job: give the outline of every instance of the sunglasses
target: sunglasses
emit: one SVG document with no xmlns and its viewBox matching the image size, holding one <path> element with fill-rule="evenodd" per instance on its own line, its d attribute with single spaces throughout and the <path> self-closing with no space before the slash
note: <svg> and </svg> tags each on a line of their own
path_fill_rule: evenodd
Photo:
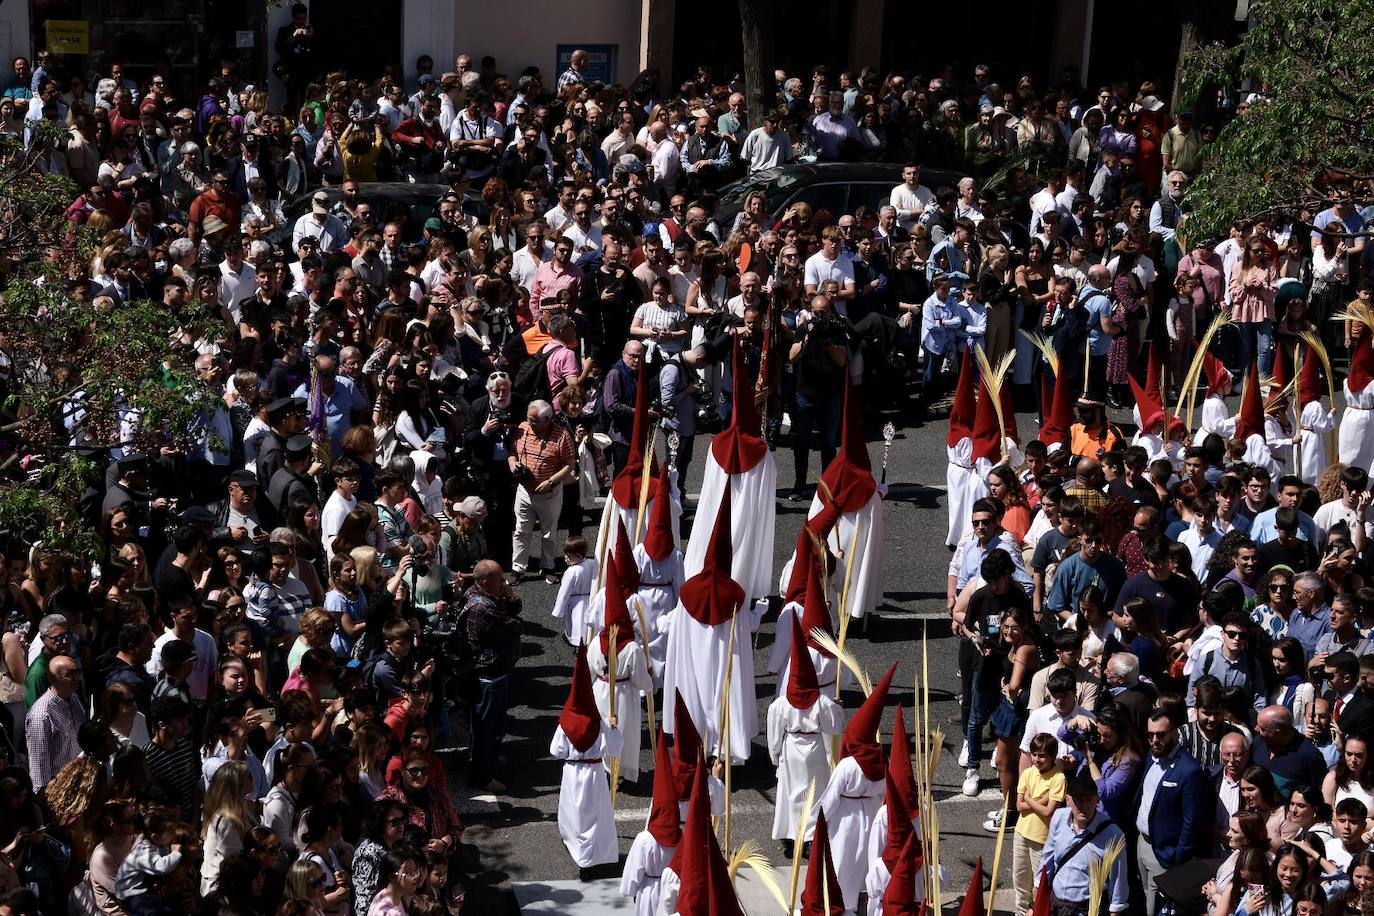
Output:
<svg viewBox="0 0 1374 916">
<path fill-rule="evenodd" d="M 405 767 L 405 772 L 409 775 L 416 778 L 429 775 L 429 769 L 426 767 Z"/>
</svg>

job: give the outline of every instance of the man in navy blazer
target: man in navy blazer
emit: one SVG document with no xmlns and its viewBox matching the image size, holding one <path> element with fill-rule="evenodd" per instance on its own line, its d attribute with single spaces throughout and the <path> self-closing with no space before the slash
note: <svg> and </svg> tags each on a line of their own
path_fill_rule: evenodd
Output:
<svg viewBox="0 0 1374 916">
<path fill-rule="evenodd" d="M 1141 790 L 1136 817 L 1138 866 L 1146 898 L 1146 912 L 1154 916 L 1163 909 L 1156 893 L 1156 882 L 1160 874 L 1197 856 L 1205 855 L 1209 845 L 1211 817 L 1216 801 L 1208 798 L 1206 773 L 1196 759 L 1181 745 L 1178 724 L 1164 710 L 1156 709 L 1148 716 L 1147 733 L 1151 755 Z"/>
</svg>

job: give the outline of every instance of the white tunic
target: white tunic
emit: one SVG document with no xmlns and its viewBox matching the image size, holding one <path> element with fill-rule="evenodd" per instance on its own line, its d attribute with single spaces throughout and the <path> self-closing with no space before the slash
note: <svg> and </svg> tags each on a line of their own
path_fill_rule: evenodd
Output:
<svg viewBox="0 0 1374 916">
<path fill-rule="evenodd" d="M 1314 485 L 1330 464 L 1328 453 L 1328 433 L 1335 428 L 1334 412 L 1324 408 L 1320 401 L 1312 401 L 1304 405 L 1300 418 L 1303 435 L 1296 448 L 1300 465 L 1298 473 L 1305 484 Z"/>
<path fill-rule="evenodd" d="M 805 709 L 796 709 L 784 695 L 774 700 L 767 713 L 769 755 L 777 770 L 777 785 L 772 837 L 778 840 L 795 838 L 799 809 L 804 802 L 808 786 L 814 781 L 818 791 L 828 782 L 830 773 L 830 738 L 843 732 L 845 713 L 829 696 L 822 694 L 815 703 Z M 809 823 L 806 839 L 811 838 L 813 827 Z"/>
<path fill-rule="evenodd" d="M 816 809 L 825 811 L 832 857 L 846 908 L 855 908 L 869 867 L 868 841 L 875 815 L 884 802 L 885 782 L 869 780 L 852 757 L 847 757 L 834 766 L 828 785 L 816 804 Z"/>
<path fill-rule="evenodd" d="M 702 570 L 713 532 L 724 488 L 730 486 L 731 530 L 733 547 L 732 577 L 746 592 L 746 603 L 770 592 L 776 521 L 776 465 L 771 451 L 765 451 L 764 456 L 754 468 L 740 474 L 727 474 L 708 448 L 705 463 L 705 471 L 694 523 L 684 554 L 684 573 L 689 578 Z"/>
<path fill-rule="evenodd" d="M 1205 398 L 1201 408 L 1200 422 L 1195 441 L 1200 444 L 1208 434 L 1214 433 L 1225 439 L 1230 439 L 1235 433 L 1237 422 L 1228 408 L 1224 399 L 1217 394 Z"/>
<path fill-rule="evenodd" d="M 628 508 L 620 507 L 612 494 L 606 500 L 599 526 L 593 558 L 600 565 L 604 554 L 607 563 L 614 554 L 614 548 L 617 538 L 615 523 L 618 518 L 624 525 L 632 547 L 642 542 L 654 504 L 656 484 L 651 483 L 644 514 L 644 528 L 636 538 L 636 526 L 638 515 L 637 492 L 633 504 Z M 673 495 L 671 512 L 673 528 L 677 531 L 682 510 L 679 493 L 676 486 L 676 472 L 671 472 L 670 480 L 673 485 Z M 594 585 L 593 592 L 602 585 L 598 580 Z"/>
<path fill-rule="evenodd" d="M 611 728 L 603 723 L 600 735 L 586 751 L 577 751 L 560 726 L 556 731 L 550 746 L 550 755 L 565 761 L 560 786 L 558 813 L 559 832 L 564 844 L 575 863 L 582 868 L 618 862 L 618 841 L 607 778 L 601 763 L 579 763 L 622 754 L 623 740 L 619 730 Z"/>
<path fill-rule="evenodd" d="M 553 605 L 552 616 L 562 620 L 564 639 L 575 647 L 585 641 L 588 622 L 587 611 L 592 589 L 592 582 L 596 575 L 596 561 L 588 557 L 577 565 L 568 567 L 563 575 L 558 594 Z"/>
<path fill-rule="evenodd" d="M 774 697 L 781 696 L 785 691 L 790 674 L 792 627 L 791 618 L 802 614 L 803 607 L 795 602 L 789 602 L 783 608 L 778 619 L 774 644 L 769 651 L 768 672 L 778 675 Z M 837 671 L 841 679 L 840 689 L 846 688 L 853 677 L 851 673 L 841 667 L 837 660 L 821 653 L 812 646 L 808 646 L 817 677 L 817 683 L 822 692 L 830 696 L 835 696 L 835 683 Z M 838 624 L 831 612 L 831 627 L 833 633 Z M 837 607 L 838 603 L 832 603 L 831 608 Z"/>
<path fill-rule="evenodd" d="M 679 691 L 687 709 L 701 733 L 704 745 L 714 755 L 720 751 L 721 690 L 725 677 L 731 625 L 729 621 L 714 625 L 700 624 L 680 602 L 671 614 L 661 619 L 660 626 L 668 630 L 668 643 L 664 674 L 664 698 L 671 698 Z M 737 614 L 730 692 L 730 752 L 732 761 L 740 765 L 748 759 L 751 741 L 758 731 L 752 637 L 759 625 L 761 614 L 756 607 L 746 602 Z M 666 733 L 674 733 L 675 702 L 665 702 L 663 727 Z"/>
<path fill-rule="evenodd" d="M 883 543 L 884 517 L 882 505 L 883 487 L 878 487 L 866 505 L 855 511 L 841 514 L 826 540 L 832 552 L 840 558 L 839 565 L 833 578 L 838 580 L 841 592 L 847 571 L 852 566 L 849 594 L 846 609 L 852 618 L 858 618 L 876 608 L 882 597 L 883 585 Z M 808 513 L 808 518 L 815 516 L 824 509 L 819 488 Z M 853 558 L 847 557 L 852 545 L 854 554 Z"/>
<path fill-rule="evenodd" d="M 649 556 L 641 543 L 635 547 L 635 557 L 640 576 L 638 598 L 644 609 L 650 636 L 650 652 L 655 682 L 661 685 L 667 646 L 666 635 L 658 630 L 658 621 L 671 612 L 677 603 L 681 586 L 685 578 L 681 550 L 674 549 L 664 560 L 655 560 Z M 631 610 L 633 615 L 635 609 L 632 603 Z"/>
<path fill-rule="evenodd" d="M 628 854 L 621 879 L 620 894 L 635 899 L 635 916 L 654 916 L 658 911 L 663 872 L 675 853 L 675 847 L 667 847 L 658 842 L 647 829 L 636 835 Z"/>
<path fill-rule="evenodd" d="M 949 526 L 946 542 L 947 546 L 955 547 L 969 529 L 972 506 L 975 501 L 988 495 L 985 478 L 977 473 L 972 460 L 972 440 L 968 437 L 962 437 L 954 447 L 947 447 L 948 459 L 946 474 L 946 492 Z"/>
<path fill-rule="evenodd" d="M 639 775 L 642 723 L 641 691 L 652 690 L 652 682 L 646 666 L 642 649 L 637 641 L 630 641 L 622 647 L 617 657 L 616 711 L 617 727 L 623 739 L 620 774 L 626 781 L 634 782 Z M 599 637 L 588 646 L 587 659 L 589 668 L 594 677 L 593 690 L 598 708 L 605 722 L 610 719 L 608 668 Z M 603 761 L 604 768 L 608 774 L 611 768 L 611 757 Z"/>
<path fill-rule="evenodd" d="M 1273 416 L 1265 415 L 1265 436 L 1272 457 L 1284 473 L 1289 473 L 1293 467 L 1293 438 L 1291 433 L 1287 432 Z"/>
<path fill-rule="evenodd" d="M 1374 468 L 1374 383 L 1369 384 L 1359 393 L 1352 392 L 1348 378 L 1343 385 L 1346 406 L 1341 418 L 1338 434 L 1338 446 L 1339 462 L 1349 466 L 1359 467 L 1369 471 Z"/>
</svg>

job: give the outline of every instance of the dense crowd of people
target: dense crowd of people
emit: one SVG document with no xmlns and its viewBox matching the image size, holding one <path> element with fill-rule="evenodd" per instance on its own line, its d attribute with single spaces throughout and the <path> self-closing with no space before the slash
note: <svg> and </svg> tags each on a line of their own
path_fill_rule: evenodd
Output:
<svg viewBox="0 0 1374 916">
<path fill-rule="evenodd" d="M 984 826 L 1012 834 L 1017 912 L 1029 910 L 1041 868 L 1061 916 L 1085 912 L 1090 858 L 1124 830 L 1130 864 L 1111 871 L 1111 912 L 1187 908 L 1164 876 L 1193 860 L 1226 857 L 1193 902 L 1216 916 L 1360 913 L 1374 894 L 1374 774 L 1364 744 L 1374 738 L 1374 591 L 1368 586 L 1372 433 L 1352 412 L 1373 408 L 1368 310 L 1374 265 L 1362 195 L 1335 191 L 1329 210 L 1234 225 L 1229 239 L 1188 238 L 1185 193 L 1219 127 L 1264 97 L 1229 98 L 1201 119 L 1167 107 L 1152 83 L 1085 89 L 1070 70 L 1048 91 L 1026 76 L 1002 86 L 990 73 L 779 72 L 776 98 L 752 130 L 742 85 L 703 69 L 675 88 L 644 72 L 626 86 L 591 82 L 582 50 L 563 74 L 501 74 L 492 58 L 365 77 L 318 71 L 306 9 L 277 38 L 286 105 L 227 67 L 201 87 L 178 86 L 167 71 L 88 73 L 53 54 L 18 60 L 0 95 L 0 136 L 37 171 L 73 179 L 68 219 L 91 233 L 94 256 L 66 279 L 67 294 L 114 308 L 141 300 L 208 309 L 223 326 L 173 343 L 168 354 L 222 396 L 151 454 L 86 438 L 77 409 L 67 417 L 73 440 L 108 458 L 80 506 L 103 546 L 94 558 L 22 543 L 0 565 L 3 610 L 0 913 L 420 916 L 461 911 L 467 855 L 440 747 L 468 747 L 461 779 L 498 796 L 511 677 L 521 655 L 521 582 L 544 578 L 571 644 L 588 646 L 551 753 L 568 761 L 565 798 L 603 810 L 602 759 L 640 745 L 638 716 L 606 709 L 607 653 L 636 652 L 636 620 L 606 581 L 603 543 L 583 535 L 597 498 L 640 459 L 648 419 L 672 436 L 672 470 L 685 481 L 697 436 L 739 426 L 745 397 L 770 445 L 791 446 L 790 500 L 813 499 L 812 451 L 823 471 L 837 462 L 846 389 L 917 390 L 925 412 L 952 401 L 949 606 L 959 644 L 967 795 L 980 792 L 985 732 L 1005 801 Z M 876 690 L 846 751 L 817 807 L 830 822 L 844 907 L 906 913 L 887 885 L 911 886 L 909 829 L 873 815 L 884 796 Z M 760 188 L 727 223 L 717 219 L 718 192 L 731 181 L 795 161 L 863 161 L 902 165 L 886 205 L 835 213 L 800 201 L 775 214 Z M 635 526 L 632 596 L 728 611 L 733 592 L 686 589 L 666 498 L 656 540 Z M 823 717 L 769 727 L 772 759 L 831 771 L 822 740 L 795 748 L 796 735 L 839 734 L 844 711 L 819 701 L 796 653 L 781 652 L 778 693 Z M 1006 404 L 1042 410 L 1041 442 L 1009 450 L 975 387 L 974 349 L 994 367 L 1011 354 Z M 671 852 L 697 778 L 685 711 L 658 768 L 676 782 L 653 842 Z M 782 590 L 798 626 L 841 619 L 804 536 Z M 1339 452 L 1319 451 L 1336 409 L 1294 380 L 1316 366 L 1311 337 L 1349 367 Z M 643 632 L 647 656 L 621 674 L 631 706 L 664 684 L 662 648 Z M 419 209 L 369 193 L 379 179 L 448 186 Z M 780 774 L 778 837 L 789 845 L 805 780 Z M 1167 407 L 1200 383 L 1209 390 L 1196 440 Z M 1263 415 L 1233 414 L 1223 399 L 1246 373 Z M 1206 327 L 1224 311 L 1203 379 L 1187 372 Z M 1130 401 L 1142 432 L 1130 442 L 1105 413 Z M 612 645 L 589 604 L 629 617 Z M 1082 393 L 1077 424 L 1058 410 L 1055 387 Z M 642 875 L 624 885 L 644 906 L 661 895 Z M 962 175 L 948 187 L 923 184 L 922 165 Z M 833 685 L 840 666 L 812 643 L 808 654 Z M 613 771 L 634 779 L 639 755 Z M 725 757 L 718 733 L 701 750 Z"/>
</svg>

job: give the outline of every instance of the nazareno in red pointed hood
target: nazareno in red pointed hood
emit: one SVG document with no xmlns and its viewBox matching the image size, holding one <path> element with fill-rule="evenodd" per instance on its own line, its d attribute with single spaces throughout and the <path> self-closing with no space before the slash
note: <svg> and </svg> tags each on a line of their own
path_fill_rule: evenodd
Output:
<svg viewBox="0 0 1374 916">
<path fill-rule="evenodd" d="M 807 588 L 802 601 L 802 610 L 800 624 L 805 635 L 805 642 L 826 657 L 832 657 L 832 653 L 817 644 L 811 637 L 812 630 L 819 629 L 833 637 L 834 635 L 826 586 L 821 577 L 819 563 L 813 562 L 809 565 L 810 573 L 807 580 Z"/>
<path fill-rule="evenodd" d="M 1251 435 L 1257 434 L 1261 436 L 1265 436 L 1264 413 L 1261 396 L 1259 372 L 1256 361 L 1252 363 L 1249 375 L 1243 386 L 1240 412 L 1234 437 L 1243 442 Z"/>
<path fill-rule="evenodd" d="M 671 752 L 674 785 L 679 802 L 683 802 L 689 799 L 697 762 L 703 751 L 703 744 L 700 734 L 680 693 L 675 690 L 674 707 L 674 732 Z"/>
<path fill-rule="evenodd" d="M 681 839 L 679 802 L 674 781 L 674 772 L 667 743 L 661 728 L 656 748 L 651 807 L 646 828 L 656 841 L 665 847 L 676 847 Z"/>
<path fill-rule="evenodd" d="M 835 516 L 823 512 L 803 523 L 795 549 L 793 563 L 784 595 L 784 601 L 802 603 L 808 586 L 811 567 L 818 563 L 816 541 L 819 540 L 823 548 L 827 565 L 827 575 L 833 575 L 837 567 L 835 558 L 823 546 L 834 523 L 829 520 Z"/>
<path fill-rule="evenodd" d="M 834 868 L 828 833 L 828 827 L 823 810 L 817 812 L 806 881 L 801 894 L 799 913 L 803 916 L 842 916 L 845 910 L 841 886 Z M 825 905 L 827 892 L 830 905 L 828 914 Z M 802 855 L 802 849 L 794 850 L 794 855 Z"/>
<path fill-rule="evenodd" d="M 607 565 L 616 567 L 622 596 L 627 598 L 638 591 L 640 577 L 631 542 L 622 518 L 616 515 L 616 547 L 613 558 Z"/>
<path fill-rule="evenodd" d="M 1039 438 L 1047 447 L 1057 442 L 1067 449 L 1071 445 L 1071 428 L 1074 421 L 1073 414 L 1073 393 L 1070 386 L 1060 376 L 1054 380 L 1050 401 L 1050 407 L 1039 433 Z M 1041 378 L 1048 378 L 1047 373 Z"/>
<path fill-rule="evenodd" d="M 607 565 L 603 604 L 603 621 L 599 636 L 601 648 L 604 656 L 608 660 L 618 655 L 624 646 L 634 641 L 636 637 L 633 618 L 628 608 L 626 594 L 620 580 L 620 563 L 611 561 Z M 615 647 L 610 646 L 610 630 L 613 625 L 617 628 Z M 622 549 L 629 553 L 628 545 L 622 545 Z M 625 529 L 620 525 L 621 536 Z"/>
<path fill-rule="evenodd" d="M 901 706 L 898 704 L 886 776 L 886 790 L 885 799 L 887 807 L 888 830 L 887 843 L 881 854 L 890 872 L 894 870 L 897 858 L 902 852 L 908 836 L 914 831 L 912 820 L 919 810 L 918 797 L 911 765 L 911 749 L 904 723 Z"/>
<path fill-rule="evenodd" d="M 821 698 L 817 675 L 807 644 L 807 638 L 796 614 L 791 616 L 792 638 L 788 679 L 785 695 L 790 705 L 799 710 L 809 709 Z"/>
<path fill-rule="evenodd" d="M 1210 397 L 1219 393 L 1223 387 L 1230 386 L 1233 382 L 1233 377 L 1222 361 L 1209 351 L 1204 357 L 1203 368 L 1206 375 L 1208 384 L 1205 396 Z"/>
<path fill-rule="evenodd" d="M 877 489 L 864 435 L 863 420 L 857 389 L 846 373 L 841 441 L 839 450 L 822 475 L 823 486 L 819 488 L 824 501 L 831 503 L 842 513 L 855 512 L 867 505 Z"/>
<path fill-rule="evenodd" d="M 743 348 L 739 338 L 735 338 L 732 355 L 732 413 L 730 426 L 714 437 L 711 444 L 712 455 L 726 474 L 738 474 L 748 472 L 758 465 L 768 451 L 767 443 L 762 438 L 760 418 L 745 364 Z"/>
<path fill-rule="evenodd" d="M 973 428 L 973 448 L 972 457 L 976 459 L 981 458 L 993 462 L 1000 461 L 1002 456 L 1003 434 L 999 427 L 997 411 L 993 404 L 993 397 L 984 379 L 979 379 L 979 398 L 977 404 Z"/>
<path fill-rule="evenodd" d="M 867 780 L 878 782 L 884 778 L 885 766 L 881 745 L 877 736 L 888 691 L 897 666 L 895 661 L 875 687 L 872 693 L 856 711 L 844 730 L 840 758 L 853 757 Z"/>
<path fill-rule="evenodd" d="M 1299 403 L 1302 407 L 1311 402 L 1321 402 L 1323 395 L 1321 360 L 1311 348 L 1306 349 L 1297 381 Z"/>
<path fill-rule="evenodd" d="M 595 742 L 601 730 L 601 719 L 592 688 L 592 680 L 586 657 L 586 645 L 580 645 L 574 659 L 571 687 L 560 716 L 559 724 L 573 746 L 580 752 L 586 752 Z"/>
<path fill-rule="evenodd" d="M 744 589 L 732 579 L 733 544 L 732 540 L 730 487 L 726 486 L 723 491 L 712 535 L 700 571 L 685 582 L 680 591 L 680 599 L 685 610 L 696 620 L 705 625 L 715 625 L 728 622 L 741 606 L 746 596 Z"/>
<path fill-rule="evenodd" d="M 976 382 L 970 352 L 967 348 L 963 353 L 953 401 L 949 416 L 949 430 L 947 434 L 947 447 L 956 447 L 962 438 L 972 438 L 972 426 L 975 418 L 976 402 L 974 386 Z"/>
<path fill-rule="evenodd" d="M 1135 377 L 1128 374 L 1128 379 L 1140 416 L 1140 428 L 1141 432 L 1163 434 L 1163 430 L 1159 428 L 1164 422 L 1165 417 L 1163 405 L 1158 398 L 1158 393 L 1143 387 L 1136 381 Z"/>
<path fill-rule="evenodd" d="M 1356 342 L 1351 357 L 1347 384 L 1351 392 L 1357 394 L 1363 392 L 1374 378 L 1374 334 L 1367 329 Z"/>
<path fill-rule="evenodd" d="M 918 862 L 920 854 L 918 835 L 914 831 L 906 838 L 906 843 L 901 853 L 897 858 L 882 898 L 882 913 L 886 916 L 918 916 L 924 904 L 916 900 L 915 880 L 919 871 Z"/>
<path fill-rule="evenodd" d="M 656 561 L 666 560 L 677 547 L 675 527 L 672 510 L 672 485 L 667 462 L 661 462 L 660 471 L 655 487 L 653 503 L 650 509 L 643 546 L 648 557 Z"/>
<path fill-rule="evenodd" d="M 685 827 L 669 866 L 681 880 L 676 912 L 679 916 L 744 916 L 730 878 L 728 868 L 710 825 L 711 802 L 707 785 L 705 761 L 698 758 Z"/>
<path fill-rule="evenodd" d="M 617 471 L 610 493 L 618 505 L 625 509 L 637 509 L 639 504 L 645 444 L 652 429 L 649 413 L 649 384 L 644 363 L 641 359 L 637 377 L 634 415 L 626 465 Z M 652 475 L 655 469 L 650 468 L 648 472 Z"/>
</svg>

